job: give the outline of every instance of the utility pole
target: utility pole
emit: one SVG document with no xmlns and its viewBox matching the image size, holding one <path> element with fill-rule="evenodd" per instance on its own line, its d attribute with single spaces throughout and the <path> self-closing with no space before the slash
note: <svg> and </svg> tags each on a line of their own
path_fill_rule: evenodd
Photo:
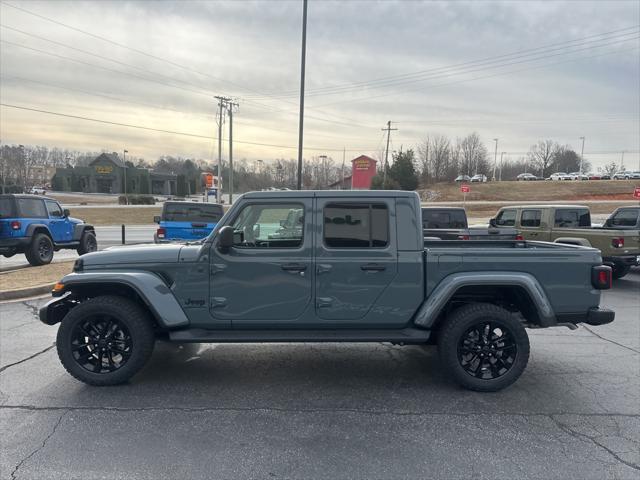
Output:
<svg viewBox="0 0 640 480">
<path fill-rule="evenodd" d="M 124 149 L 123 152 L 123 156 L 124 176 L 124 190 L 125 204 L 128 205 L 127 188 L 127 172 L 126 157 L 126 153 L 128 153 L 128 150 Z"/>
<path fill-rule="evenodd" d="M 343 146 L 343 154 L 341 172 L 341 178 L 340 189 L 342 190 L 344 186 L 344 175 L 345 161 L 346 151 L 346 147 Z"/>
<path fill-rule="evenodd" d="M 579 166 L 580 176 L 581 176 L 583 172 L 582 173 L 583 167 L 583 161 L 584 149 L 585 137 L 583 136 L 578 138 L 582 140 L 581 156 L 580 157 L 580 168 Z"/>
<path fill-rule="evenodd" d="M 387 121 L 387 128 L 380 129 L 383 131 L 387 131 L 387 139 L 386 146 L 385 155 L 383 179 L 383 189 L 386 189 L 386 185 L 388 165 L 388 158 L 390 139 L 390 132 L 393 130 L 399 130 L 396 128 L 391 129 L 391 121 Z"/>
<path fill-rule="evenodd" d="M 218 101 L 218 116 L 217 120 L 218 126 L 218 150 L 217 167 L 218 185 L 217 202 L 220 203 L 222 199 L 222 128 L 224 121 L 225 116 L 226 104 L 231 99 L 221 96 L 214 96 Z"/>
<path fill-rule="evenodd" d="M 319 158 L 322 162 L 323 180 L 325 190 L 327 188 L 328 180 L 328 174 L 326 165 L 327 159 L 327 155 L 320 155 Z"/>
<path fill-rule="evenodd" d="M 492 179 L 494 182 L 496 178 L 495 174 L 496 174 L 497 159 L 498 139 L 499 138 L 494 138 L 495 144 L 494 163 L 494 165 Z"/>
<path fill-rule="evenodd" d="M 305 73 L 306 53 L 306 36 L 307 14 L 307 0 L 303 0 L 303 12 L 302 35 L 301 62 L 300 100 L 299 111 L 299 128 L 298 151 L 297 180 L 297 189 L 302 190 L 302 172 L 303 150 L 303 132 L 304 110 Z"/>
<path fill-rule="evenodd" d="M 499 181 L 503 180 L 502 179 L 502 175 L 503 161 L 503 157 L 505 152 L 501 152 L 501 157 L 499 173 Z"/>
<path fill-rule="evenodd" d="M 238 103 L 235 103 L 228 99 L 227 105 L 229 118 L 229 188 L 228 186 L 229 194 L 229 204 L 232 204 L 233 200 L 233 113 L 234 107 L 238 107 Z"/>
</svg>

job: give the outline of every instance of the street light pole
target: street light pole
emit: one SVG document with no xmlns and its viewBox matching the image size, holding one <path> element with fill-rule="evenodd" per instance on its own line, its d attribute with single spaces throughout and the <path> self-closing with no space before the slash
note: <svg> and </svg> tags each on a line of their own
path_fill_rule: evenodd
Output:
<svg viewBox="0 0 640 480">
<path fill-rule="evenodd" d="M 123 157 L 124 177 L 124 188 L 125 204 L 128 205 L 127 188 L 127 172 L 126 157 L 126 153 L 128 153 L 128 150 L 124 149 L 123 152 Z"/>
<path fill-rule="evenodd" d="M 494 182 L 496 178 L 495 174 L 496 174 L 497 159 L 498 139 L 499 138 L 494 138 L 495 144 L 494 163 L 494 165 L 492 179 Z"/>
<path fill-rule="evenodd" d="M 580 169 L 579 167 L 580 172 L 580 176 L 582 176 L 583 171 L 583 159 L 584 151 L 585 137 L 583 136 L 578 138 L 582 140 L 581 154 L 580 159 Z"/>
<path fill-rule="evenodd" d="M 503 160 L 503 157 L 505 152 L 501 152 L 501 159 L 499 173 L 499 181 L 503 180 L 502 179 Z"/>
<path fill-rule="evenodd" d="M 299 107 L 299 128 L 298 151 L 297 178 L 297 190 L 302 190 L 302 176 L 303 146 L 303 134 L 304 112 L 305 71 L 306 57 L 306 37 L 307 15 L 307 0 L 303 0 L 303 12 L 302 35 L 301 62 L 300 100 Z"/>
</svg>

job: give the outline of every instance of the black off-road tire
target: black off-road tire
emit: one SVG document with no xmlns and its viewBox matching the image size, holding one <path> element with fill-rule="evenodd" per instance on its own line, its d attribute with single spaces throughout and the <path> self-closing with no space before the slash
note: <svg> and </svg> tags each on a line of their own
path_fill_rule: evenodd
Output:
<svg viewBox="0 0 640 480">
<path fill-rule="evenodd" d="M 90 231 L 86 231 L 82 233 L 79 246 L 76 252 L 80 255 L 97 251 L 97 240 L 94 233 Z"/>
<path fill-rule="evenodd" d="M 525 369 L 529 358 L 530 348 L 528 336 L 523 325 L 511 312 L 492 304 L 475 303 L 458 308 L 447 318 L 438 335 L 438 350 L 441 363 L 452 376 L 456 382 L 466 389 L 484 392 L 494 392 L 506 388 L 517 380 Z M 466 333 L 476 325 L 480 325 L 491 321 L 491 325 L 504 330 L 510 335 L 516 347 L 515 358 L 506 372 L 496 378 L 485 379 L 474 376 L 466 371 L 462 364 L 459 349 Z"/>
<path fill-rule="evenodd" d="M 612 271 L 612 278 L 615 279 L 620 279 L 627 275 L 629 272 L 631 267 L 628 265 L 621 265 L 617 264 L 613 266 Z"/>
<path fill-rule="evenodd" d="M 80 381 L 90 385 L 99 386 L 107 386 L 125 383 L 137 373 L 148 361 L 153 351 L 155 340 L 155 333 L 150 315 L 138 304 L 126 298 L 118 296 L 100 296 L 88 300 L 71 310 L 63 319 L 57 334 L 57 349 L 60 360 L 67 372 Z M 91 316 L 100 316 L 105 314 L 115 318 L 126 326 L 131 338 L 131 353 L 126 363 L 116 370 L 112 372 L 97 373 L 91 372 L 78 363 L 73 355 L 72 346 L 73 332 L 80 322 Z"/>
<path fill-rule="evenodd" d="M 50 237 L 43 233 L 36 233 L 32 238 L 30 243 L 25 252 L 26 260 L 33 266 L 39 266 L 48 264 L 52 261 L 54 253 L 54 246 Z"/>
</svg>

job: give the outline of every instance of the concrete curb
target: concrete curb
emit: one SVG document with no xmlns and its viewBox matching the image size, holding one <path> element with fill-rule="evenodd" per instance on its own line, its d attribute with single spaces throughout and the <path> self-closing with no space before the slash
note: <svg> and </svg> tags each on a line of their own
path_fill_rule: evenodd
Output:
<svg viewBox="0 0 640 480">
<path fill-rule="evenodd" d="M 4 291 L 0 292 L 0 301 L 15 300 L 50 293 L 55 283 L 51 283 L 49 284 L 41 285 L 19 289 Z"/>
</svg>

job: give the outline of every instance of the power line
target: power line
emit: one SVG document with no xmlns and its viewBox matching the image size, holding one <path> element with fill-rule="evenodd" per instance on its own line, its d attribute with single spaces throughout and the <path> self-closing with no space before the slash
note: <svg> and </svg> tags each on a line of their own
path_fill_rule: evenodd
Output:
<svg viewBox="0 0 640 480">
<path fill-rule="evenodd" d="M 634 48 L 613 51 L 571 59 L 539 65 L 530 66 L 524 68 L 474 77 L 436 84 L 428 85 L 426 87 L 431 88 L 446 86 L 478 80 L 516 73 L 568 63 L 609 55 L 613 55 L 636 50 L 640 47 L 632 47 Z M 397 96 L 399 93 L 384 93 L 381 94 L 363 97 L 351 100 L 346 100 L 324 104 L 319 107 L 323 107 L 335 105 L 343 105 L 349 103 L 357 103 L 374 99 L 391 96 Z M 403 93 L 423 90 L 425 87 L 410 88 L 402 90 Z"/>
<path fill-rule="evenodd" d="M 104 120 L 52 111 L 27 107 L 4 103 L 0 103 L 0 106 L 10 108 L 40 113 L 98 123 L 157 132 L 162 133 L 198 138 L 209 140 L 216 140 L 219 138 L 204 135 L 156 128 L 132 124 Z M 260 146 L 289 149 L 297 149 L 297 146 L 270 144 L 257 142 L 243 141 L 236 140 L 237 143 L 256 146 Z M 343 148 L 309 147 L 305 147 L 304 150 L 313 151 L 331 151 L 342 152 Z M 347 149 L 347 151 L 353 151 L 358 152 L 371 149 L 366 146 L 365 148 L 355 148 Z"/>
<path fill-rule="evenodd" d="M 470 61 L 408 73 L 401 74 L 360 82 L 347 83 L 345 84 L 313 89 L 309 89 L 309 95 L 320 94 L 329 94 L 334 91 L 345 90 L 362 87 L 367 87 L 383 83 L 394 82 L 437 72 L 455 69 L 481 64 L 490 63 L 495 63 L 499 59 L 506 59 L 510 57 L 517 58 L 534 55 L 539 55 L 545 51 L 549 52 L 564 48 L 571 48 L 589 43 L 610 40 L 606 38 L 597 38 L 595 37 L 622 36 L 636 34 L 640 25 L 634 25 L 634 26 L 593 35 L 534 48 L 521 50 L 507 54 L 495 56 L 486 57 L 482 59 Z M 286 96 L 294 95 L 294 92 L 288 92 L 281 95 Z M 637 30 L 634 32 L 626 32 L 630 30 Z M 577 45 L 568 45 L 573 43 L 577 43 Z M 540 52 L 535 54 L 531 52 Z"/>
</svg>

